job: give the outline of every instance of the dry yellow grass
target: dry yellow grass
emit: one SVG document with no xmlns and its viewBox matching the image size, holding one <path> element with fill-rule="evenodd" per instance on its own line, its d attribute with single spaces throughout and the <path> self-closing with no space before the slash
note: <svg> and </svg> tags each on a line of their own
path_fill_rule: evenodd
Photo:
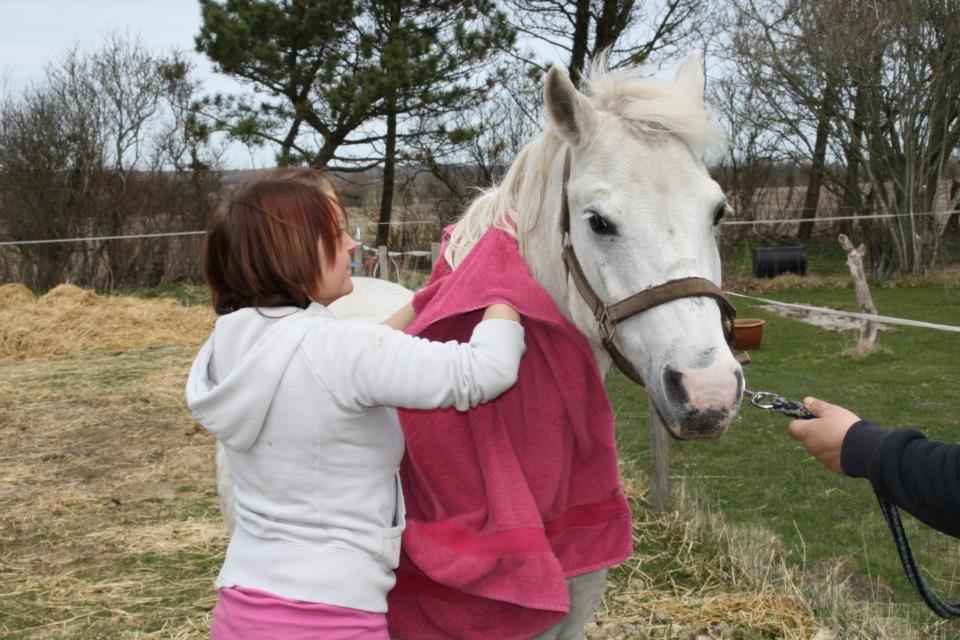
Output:
<svg viewBox="0 0 960 640">
<path fill-rule="evenodd" d="M 18 305 L 26 304 L 33 301 L 34 298 L 32 293 L 28 288 L 21 284 L 15 283 L 0 285 L 0 309 L 8 309 Z"/>
<path fill-rule="evenodd" d="M 198 306 L 185 307 L 176 300 L 165 298 L 147 300 L 131 297 L 105 296 L 71 285 L 60 285 L 37 299 L 23 285 L 7 284 L 0 287 L 0 310 L 5 320 L 0 326 L 0 359 L 52 358 L 94 350 L 124 350 L 160 346 L 193 346 L 201 343 L 212 328 L 215 317 L 211 309 Z"/>
<path fill-rule="evenodd" d="M 644 507 L 646 488 L 640 479 L 624 478 L 624 486 L 634 507 L 635 519 L 634 528 L 635 552 L 612 575 L 613 588 L 608 589 L 602 606 L 595 617 L 588 637 L 596 640 L 613 637 L 726 638 L 741 637 L 804 640 L 811 637 L 820 626 L 786 564 L 778 542 L 764 531 L 729 527 L 718 517 L 706 513 L 680 488 L 672 511 L 658 514 Z"/>
<path fill-rule="evenodd" d="M 0 638 L 206 638 L 213 597 L 212 577 L 226 542 L 213 488 L 212 439 L 198 431 L 182 400 L 186 374 L 194 352 L 212 328 L 213 313 L 206 308 L 181 306 L 177 301 L 103 296 L 65 284 L 38 298 L 20 285 L 0 286 L 0 308 L 5 320 L 0 329 L 0 370 L 0 437 L 5 445 L 0 461 L 0 576 L 5 587 L 0 595 Z"/>
<path fill-rule="evenodd" d="M 0 286 L 0 309 L 5 317 L 0 342 L 0 511 L 0 637 L 33 640 L 135 638 L 194 640 L 206 639 L 215 595 L 212 583 L 226 544 L 214 488 L 213 438 L 198 429 L 183 404 L 182 393 L 191 359 L 212 325 L 214 315 L 206 309 L 182 307 L 174 301 L 106 297 L 64 285 L 37 299 L 21 286 Z M 676 511 L 656 516 L 643 507 L 643 483 L 627 481 L 627 489 L 637 507 L 634 533 L 638 551 L 619 569 L 587 633 L 590 639 L 691 638 L 810 638 L 820 626 L 767 533 L 727 528 L 681 496 Z"/>
<path fill-rule="evenodd" d="M 62 358 L 9 360 L 0 367 L 0 439 L 5 443 L 0 462 L 0 579 L 0 638 L 192 638 L 206 637 L 214 594 L 212 579 L 226 543 L 213 486 L 213 439 L 194 429 L 194 422 L 182 403 L 182 391 L 194 347 L 157 347 L 119 352 L 96 350 Z"/>
</svg>

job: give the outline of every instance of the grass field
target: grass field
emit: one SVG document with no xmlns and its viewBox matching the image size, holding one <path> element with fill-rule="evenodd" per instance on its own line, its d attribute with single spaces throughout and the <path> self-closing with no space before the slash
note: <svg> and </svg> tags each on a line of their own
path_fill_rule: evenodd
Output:
<svg viewBox="0 0 960 640">
<path fill-rule="evenodd" d="M 195 430 L 191 417 L 184 411 L 177 387 L 193 353 L 181 346 L 83 353 L 65 357 L 5 362 L 0 367 L 0 431 L 4 445 L 0 475 L 0 508 L 4 513 L 0 527 L 0 638 L 202 638 L 214 599 L 210 581 L 226 544 L 214 489 L 210 437 Z"/>
<path fill-rule="evenodd" d="M 0 528 L 0 639 L 52 639 L 165 638 L 184 640 L 205 639 L 215 595 L 212 582 L 222 560 L 226 541 L 215 494 L 212 438 L 196 427 L 179 396 L 194 349 L 176 346 L 80 352 L 54 357 L 4 361 L 0 373 L 0 434 L 5 444 L 0 475 L 0 508 L 5 513 Z M 742 638 L 806 637 L 816 624 L 809 608 L 778 573 L 760 576 L 729 554 L 716 555 L 721 538 L 689 504 L 674 514 L 657 515 L 646 509 L 642 479 L 628 482 L 636 513 L 637 551 L 617 576 L 617 584 L 592 626 L 590 638 L 669 638 L 699 630 L 716 639 L 737 630 Z"/>
<path fill-rule="evenodd" d="M 141 298 L 102 296 L 66 285 L 36 300 L 22 286 L 0 286 L 0 309 L 7 321 L 0 329 L 0 438 L 5 444 L 0 463 L 0 638 L 49 639 L 163 638 L 196 640 L 206 636 L 215 595 L 212 582 L 223 557 L 226 540 L 214 490 L 213 440 L 194 423 L 181 398 L 190 360 L 212 325 L 213 313 L 201 306 L 184 307 L 172 299 L 203 300 L 202 288 L 181 287 L 142 293 Z M 636 553 L 614 576 L 615 585 L 590 628 L 590 638 L 668 638 L 699 633 L 705 637 L 806 638 L 819 623 L 791 583 L 780 559 L 767 557 L 768 534 L 748 536 L 737 554 L 716 552 L 729 546 L 715 518 L 708 518 L 689 502 L 680 500 L 676 513 L 656 514 L 647 509 L 643 477 L 628 470 L 626 481 L 636 513 Z M 774 562 L 757 572 L 757 553 Z"/>
<path fill-rule="evenodd" d="M 812 573 L 834 567 L 864 599 L 892 604 L 903 615 L 932 621 L 903 577 L 892 541 L 866 481 L 841 478 L 825 470 L 785 434 L 788 419 L 745 406 L 728 433 L 720 441 L 692 443 L 670 442 L 671 476 L 702 497 L 709 508 L 723 512 L 730 522 L 760 526 L 773 532 L 784 543 L 790 563 Z M 776 315 L 751 302 L 735 300 L 741 317 L 760 317 L 766 321 L 763 345 L 751 353 L 753 362 L 744 369 L 749 389 L 769 390 L 798 399 L 810 394 L 836 402 L 886 426 L 916 426 L 934 439 L 960 441 L 960 363 L 960 334 L 906 328 L 880 333 L 880 351 L 862 359 L 845 354 L 856 341 L 856 332 L 832 332 Z M 938 286 L 874 288 L 873 295 L 881 314 L 955 325 L 960 317 L 960 287 L 946 283 Z M 617 373 L 607 380 L 618 416 L 618 434 L 623 455 L 643 469 L 649 468 L 646 398 Z M 906 517 L 922 567 L 929 569 L 928 580 L 952 601 L 960 600 L 960 545 L 956 540 L 932 531 Z M 851 289 L 784 289 L 764 294 L 770 298 L 856 311 L 856 297 Z M 960 625 L 941 628 L 944 637 L 955 637 Z"/>
<path fill-rule="evenodd" d="M 189 361 L 209 329 L 212 315 L 193 306 L 185 319 L 169 297 L 191 305 L 207 300 L 203 286 L 181 285 L 137 293 L 137 299 L 102 297 L 65 289 L 33 316 L 12 314 L 27 298 L 0 299 L 7 323 L 0 330 L 0 490 L 0 639 L 205 638 L 215 594 L 211 585 L 226 545 L 214 488 L 212 439 L 196 426 L 181 400 Z M 619 374 L 607 378 L 624 461 L 623 474 L 635 507 L 635 555 L 612 574 L 611 588 L 589 631 L 589 638 L 811 638 L 821 627 L 835 630 L 818 638 L 955 638 L 960 628 L 939 624 L 924 611 L 901 577 L 893 548 L 866 483 L 834 476 L 808 457 L 785 433 L 786 420 L 745 406 L 727 435 L 712 443 L 670 443 L 677 508 L 668 514 L 653 513 L 646 502 L 645 471 L 648 467 L 645 397 Z M 939 439 L 960 441 L 960 368 L 951 355 L 960 352 L 960 335 L 905 328 L 880 334 L 880 352 L 861 360 L 844 354 L 856 334 L 831 332 L 774 315 L 752 303 L 737 301 L 740 315 L 766 319 L 764 342 L 745 371 L 750 386 L 795 397 L 817 393 L 886 425 L 913 424 Z M 743 264 L 730 269 L 736 288 L 779 299 L 854 310 L 856 302 L 845 282 L 842 253 L 825 246 L 810 277 L 756 283 Z M 951 271 L 944 278 L 873 287 L 880 313 L 955 325 L 960 317 L 960 279 Z M 921 560 L 937 589 L 960 600 L 958 544 L 908 521 Z M 138 330 L 120 340 L 117 329 L 96 315 L 100 305 L 107 305 Z"/>
</svg>

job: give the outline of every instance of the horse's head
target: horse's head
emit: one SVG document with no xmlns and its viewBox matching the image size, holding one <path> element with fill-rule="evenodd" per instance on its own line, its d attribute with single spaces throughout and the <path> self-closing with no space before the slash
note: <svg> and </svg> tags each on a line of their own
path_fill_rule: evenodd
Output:
<svg viewBox="0 0 960 640">
<path fill-rule="evenodd" d="M 569 178 L 565 186 L 569 211 L 569 238 L 587 280 L 599 299 L 609 305 L 668 281 L 694 277 L 720 284 L 720 261 L 715 236 L 726 205 L 723 192 L 704 167 L 697 150 L 718 131 L 707 119 L 703 99 L 703 76 L 698 55 L 687 56 L 672 83 L 639 77 L 635 72 L 591 79 L 589 97 L 577 91 L 564 74 L 555 68 L 548 74 L 545 87 L 546 110 L 553 129 L 565 145 L 553 162 L 554 177 L 569 152 Z M 626 319 L 616 327 L 612 342 L 642 376 L 651 398 L 670 433 L 679 438 L 711 438 L 721 436 L 738 410 L 743 387 L 742 373 L 725 340 L 718 301 L 710 297 L 696 296 L 669 300 Z M 566 288 L 567 311 L 579 328 L 598 345 L 602 341 L 595 313 L 567 277 Z"/>
</svg>

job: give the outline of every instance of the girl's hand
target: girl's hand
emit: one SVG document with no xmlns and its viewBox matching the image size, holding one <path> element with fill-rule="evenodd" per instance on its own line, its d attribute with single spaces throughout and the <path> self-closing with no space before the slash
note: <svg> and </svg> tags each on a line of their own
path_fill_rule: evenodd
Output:
<svg viewBox="0 0 960 640">
<path fill-rule="evenodd" d="M 805 420 L 801 419 L 790 421 L 788 428 L 789 435 L 803 444 L 807 451 L 828 468 L 844 476 L 841 464 L 841 451 L 844 438 L 850 427 L 861 419 L 857 415 L 842 407 L 808 396 L 804 401 L 804 407 L 816 418 Z"/>
<path fill-rule="evenodd" d="M 412 323 L 416 316 L 412 303 L 408 303 L 395 313 L 381 323 L 394 329 L 403 330 Z"/>
</svg>

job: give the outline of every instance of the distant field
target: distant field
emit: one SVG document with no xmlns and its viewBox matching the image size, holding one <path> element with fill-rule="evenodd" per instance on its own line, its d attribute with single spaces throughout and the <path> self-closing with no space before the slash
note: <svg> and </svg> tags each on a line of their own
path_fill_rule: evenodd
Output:
<svg viewBox="0 0 960 640">
<path fill-rule="evenodd" d="M 721 253 L 725 281 L 736 282 L 752 277 L 753 259 L 753 250 L 758 246 L 774 247 L 779 246 L 804 246 L 807 257 L 808 275 L 819 277 L 839 277 L 845 286 L 849 281 L 849 270 L 846 264 L 846 255 L 835 235 L 822 232 L 809 242 L 801 243 L 791 237 L 769 238 L 744 238 L 724 243 Z M 940 257 L 929 275 L 935 278 L 944 271 L 956 273 L 960 266 L 960 235 L 943 235 Z M 869 267 L 869 259 L 865 258 L 865 265 Z M 852 241 L 858 242 L 855 236 Z"/>
</svg>

